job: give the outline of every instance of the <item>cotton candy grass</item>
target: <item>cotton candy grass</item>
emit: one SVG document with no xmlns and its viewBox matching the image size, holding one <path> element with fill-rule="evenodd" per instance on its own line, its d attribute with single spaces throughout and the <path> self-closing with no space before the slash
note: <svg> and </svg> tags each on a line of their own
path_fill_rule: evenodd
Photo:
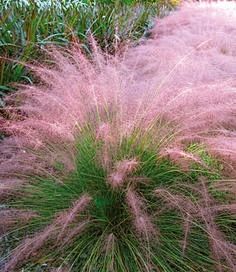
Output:
<svg viewBox="0 0 236 272">
<path fill-rule="evenodd" d="M 93 56 L 85 57 L 78 44 L 69 50 L 60 51 L 54 48 L 48 49 L 48 53 L 54 64 L 49 66 L 31 67 L 41 84 L 21 87 L 19 91 L 6 99 L 8 120 L 4 121 L 3 130 L 9 136 L 2 141 L 0 147 L 0 200 L 2 204 L 0 213 L 4 220 L 0 222 L 1 242 L 1 269 L 5 272 L 20 271 L 32 271 L 45 264 L 49 271 L 218 271 L 236 271 L 235 219 L 236 208 L 235 195 L 235 137 L 236 89 L 234 69 L 236 48 L 233 35 L 236 17 L 231 11 L 216 4 L 209 5 L 206 9 L 197 5 L 185 7 L 157 23 L 152 33 L 153 39 L 135 48 L 128 49 L 123 59 L 102 54 L 92 40 Z M 231 8 L 235 9 L 235 3 L 228 3 Z"/>
</svg>

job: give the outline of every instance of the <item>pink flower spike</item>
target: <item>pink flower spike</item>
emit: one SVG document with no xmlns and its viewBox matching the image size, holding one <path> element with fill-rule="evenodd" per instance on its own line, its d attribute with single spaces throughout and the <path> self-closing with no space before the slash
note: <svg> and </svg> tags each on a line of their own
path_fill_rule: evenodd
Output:
<svg viewBox="0 0 236 272">
<path fill-rule="evenodd" d="M 133 160 L 125 160 L 117 162 L 115 166 L 114 172 L 111 173 L 108 179 L 109 184 L 113 187 L 111 188 L 116 188 L 122 186 L 128 176 L 134 172 L 137 168 L 139 164 L 137 160 L 135 159 L 131 159 Z"/>
</svg>

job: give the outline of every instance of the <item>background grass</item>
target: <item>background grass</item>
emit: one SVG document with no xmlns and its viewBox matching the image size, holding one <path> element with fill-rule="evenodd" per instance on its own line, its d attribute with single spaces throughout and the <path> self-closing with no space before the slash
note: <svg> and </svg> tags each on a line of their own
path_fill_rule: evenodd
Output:
<svg viewBox="0 0 236 272">
<path fill-rule="evenodd" d="M 174 7 L 176 3 L 174 0 L 81 0 L 54 1 L 50 0 L 45 1 L 27 0 L 23 1 L 5 0 L 0 0 L 0 57 L 0 98 L 0 106 L 4 106 L 3 98 L 6 94 L 15 89 L 13 82 L 17 82 L 32 83 L 32 78 L 29 72 L 18 62 L 25 62 L 31 60 L 42 60 L 42 49 L 48 44 L 67 45 L 78 40 L 88 49 L 87 37 L 91 34 L 94 36 L 101 48 L 109 52 L 113 52 L 117 46 L 123 44 L 128 41 L 134 41 L 141 37 L 147 29 L 151 27 L 152 17 L 161 13 L 165 10 Z"/>
</svg>

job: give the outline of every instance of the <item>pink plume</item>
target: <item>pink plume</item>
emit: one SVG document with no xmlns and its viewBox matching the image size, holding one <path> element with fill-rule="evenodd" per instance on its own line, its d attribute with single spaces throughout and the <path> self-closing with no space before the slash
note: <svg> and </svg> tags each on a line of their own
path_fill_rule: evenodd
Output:
<svg viewBox="0 0 236 272">
<path fill-rule="evenodd" d="M 157 232 L 152 222 L 150 217 L 145 210 L 145 205 L 141 198 L 135 192 L 130 189 L 129 189 L 126 195 L 126 201 L 130 209 L 131 214 L 133 218 L 134 226 L 138 234 L 145 239 L 149 239 L 149 238 L 157 233 Z"/>
<path fill-rule="evenodd" d="M 122 185 L 125 181 L 128 176 L 129 175 L 137 169 L 139 163 L 138 162 L 136 159 L 133 159 L 129 160 L 125 160 L 117 162 L 115 166 L 114 172 L 111 173 L 108 179 L 109 184 L 114 188 L 116 188 Z"/>
</svg>

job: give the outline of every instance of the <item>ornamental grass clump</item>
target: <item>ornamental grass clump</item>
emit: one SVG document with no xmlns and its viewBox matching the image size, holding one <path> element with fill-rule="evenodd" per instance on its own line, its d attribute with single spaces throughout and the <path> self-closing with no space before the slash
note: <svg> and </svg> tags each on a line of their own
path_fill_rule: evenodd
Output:
<svg viewBox="0 0 236 272">
<path fill-rule="evenodd" d="M 135 70 L 133 64 L 145 60 L 153 48 L 152 44 L 141 45 L 140 50 L 145 46 L 146 53 L 133 55 L 131 48 L 124 59 L 103 55 L 92 40 L 93 56 L 86 57 L 78 44 L 64 52 L 53 48 L 47 49 L 51 60 L 49 66 L 30 66 L 39 80 L 39 85 L 21 86 L 19 92 L 7 98 L 6 117 L 3 128 L 8 137 L 3 140 L 0 146 L 0 189 L 1 213 L 5 219 L 0 222 L 1 240 L 1 268 L 3 272 L 22 271 L 35 271 L 40 268 L 46 271 L 159 271 L 169 272 L 206 271 L 236 271 L 236 257 L 235 225 L 236 221 L 234 151 L 220 148 L 218 144 L 224 136 L 225 145 L 235 143 L 235 123 L 231 120 L 236 111 L 235 77 L 231 75 L 210 80 L 180 85 L 179 76 L 188 72 L 189 66 L 182 62 L 171 70 L 171 78 L 168 68 L 152 70 L 153 63 L 146 62 L 146 72 L 139 76 L 139 70 Z M 168 31 L 165 38 L 157 38 L 156 50 L 168 35 Z M 160 63 L 161 57 L 154 60 L 155 64 Z M 144 79 L 148 74 L 149 80 Z"/>
</svg>

